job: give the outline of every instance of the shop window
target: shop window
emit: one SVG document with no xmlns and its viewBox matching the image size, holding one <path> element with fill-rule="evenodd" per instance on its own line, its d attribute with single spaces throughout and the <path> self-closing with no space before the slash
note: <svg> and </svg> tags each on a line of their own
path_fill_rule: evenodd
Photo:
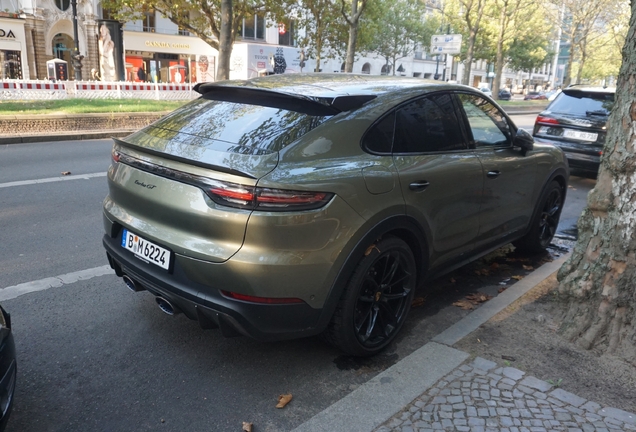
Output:
<svg viewBox="0 0 636 432">
<path fill-rule="evenodd" d="M 265 40 L 265 19 L 264 15 L 257 14 L 255 15 L 249 15 L 244 18 L 242 24 L 239 29 L 239 35 L 244 39 L 256 39 Z"/>
<path fill-rule="evenodd" d="M 0 50 L 0 63 L 2 66 L 2 72 L 0 78 L 5 79 L 22 79 L 21 55 L 20 51 L 13 51 L 5 50 L 7 51 Z"/>
<path fill-rule="evenodd" d="M 279 45 L 288 46 L 296 46 L 296 22 L 293 20 L 289 20 L 283 23 L 279 23 L 278 27 L 279 41 Z"/>
<path fill-rule="evenodd" d="M 144 12 L 143 23 L 143 31 L 146 32 L 155 32 L 156 26 L 156 13 L 154 9 L 152 9 Z"/>
<path fill-rule="evenodd" d="M 55 3 L 58 9 L 64 11 L 68 9 L 70 5 L 70 0 L 55 0 Z"/>
</svg>

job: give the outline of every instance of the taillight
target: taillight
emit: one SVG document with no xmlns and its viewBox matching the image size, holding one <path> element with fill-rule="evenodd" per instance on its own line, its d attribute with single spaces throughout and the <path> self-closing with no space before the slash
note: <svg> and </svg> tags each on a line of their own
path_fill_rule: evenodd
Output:
<svg viewBox="0 0 636 432">
<path fill-rule="evenodd" d="M 226 182 L 214 181 L 208 181 L 209 185 L 205 189 L 207 194 L 212 200 L 218 204 L 243 209 L 267 211 L 296 211 L 317 209 L 327 204 L 334 195 L 330 193 L 286 190 L 248 186 Z"/>
<path fill-rule="evenodd" d="M 536 120 L 536 123 L 539 124 L 554 124 L 558 125 L 559 123 L 559 121 L 553 118 L 539 115 Z"/>
<path fill-rule="evenodd" d="M 121 154 L 117 151 L 114 148 L 111 152 L 111 155 L 113 163 L 115 164 L 119 163 L 121 156 Z"/>
<path fill-rule="evenodd" d="M 254 296 L 242 294 L 221 290 L 221 293 L 225 296 L 233 299 L 238 300 L 255 303 L 266 304 L 292 304 L 303 303 L 303 300 L 296 298 L 271 298 Z"/>
</svg>

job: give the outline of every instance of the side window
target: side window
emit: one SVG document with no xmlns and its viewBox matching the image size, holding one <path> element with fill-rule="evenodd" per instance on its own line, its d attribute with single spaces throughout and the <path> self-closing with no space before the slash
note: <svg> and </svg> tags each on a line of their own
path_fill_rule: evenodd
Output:
<svg viewBox="0 0 636 432">
<path fill-rule="evenodd" d="M 477 95 L 459 94 L 460 99 L 468 120 L 476 147 L 493 146 L 506 146 L 511 145 L 512 139 L 512 133 L 509 125 L 505 118 L 502 114 L 493 104 Z"/>
<path fill-rule="evenodd" d="M 439 152 L 444 151 L 463 150 L 467 148 L 455 112 L 451 94 L 438 94 L 418 99 L 399 109 L 396 114 L 396 121 L 394 147 L 394 152 L 405 153 Z"/>
<path fill-rule="evenodd" d="M 374 153 L 382 153 L 387 154 L 391 153 L 393 141 L 395 118 L 395 112 L 392 112 L 369 129 L 366 133 L 363 139 L 363 147 Z"/>
</svg>

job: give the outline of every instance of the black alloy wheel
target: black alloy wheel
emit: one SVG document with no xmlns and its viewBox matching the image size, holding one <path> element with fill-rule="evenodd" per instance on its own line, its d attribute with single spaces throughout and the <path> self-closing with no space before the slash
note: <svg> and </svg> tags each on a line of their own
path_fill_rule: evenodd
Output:
<svg viewBox="0 0 636 432">
<path fill-rule="evenodd" d="M 564 200 L 563 190 L 560 184 L 556 181 L 552 181 L 547 187 L 539 204 L 529 231 L 524 237 L 514 242 L 515 247 L 523 251 L 534 253 L 542 252 L 548 247 L 553 238 L 556 233 Z"/>
<path fill-rule="evenodd" d="M 551 189 L 542 210 L 539 221 L 539 241 L 544 249 L 549 245 L 556 233 L 559 221 L 559 218 L 563 201 L 562 198 L 561 187 Z"/>
<path fill-rule="evenodd" d="M 342 297 L 326 336 L 329 341 L 351 355 L 362 356 L 373 355 L 387 346 L 396 336 L 403 324 L 410 309 L 416 286 L 417 272 L 413 255 L 406 242 L 394 237 L 386 237 L 368 248 L 365 255 L 360 261 Z"/>
</svg>

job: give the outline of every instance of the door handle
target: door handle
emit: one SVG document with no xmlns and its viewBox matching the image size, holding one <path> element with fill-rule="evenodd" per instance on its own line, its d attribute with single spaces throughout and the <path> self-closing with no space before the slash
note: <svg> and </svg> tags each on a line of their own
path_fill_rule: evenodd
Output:
<svg viewBox="0 0 636 432">
<path fill-rule="evenodd" d="M 419 182 L 414 182 L 409 185 L 409 189 L 413 191 L 421 191 L 426 189 L 430 184 L 428 181 L 417 181 Z"/>
<path fill-rule="evenodd" d="M 487 177 L 493 179 L 498 177 L 501 173 L 500 171 L 490 171 L 487 173 Z"/>
</svg>

